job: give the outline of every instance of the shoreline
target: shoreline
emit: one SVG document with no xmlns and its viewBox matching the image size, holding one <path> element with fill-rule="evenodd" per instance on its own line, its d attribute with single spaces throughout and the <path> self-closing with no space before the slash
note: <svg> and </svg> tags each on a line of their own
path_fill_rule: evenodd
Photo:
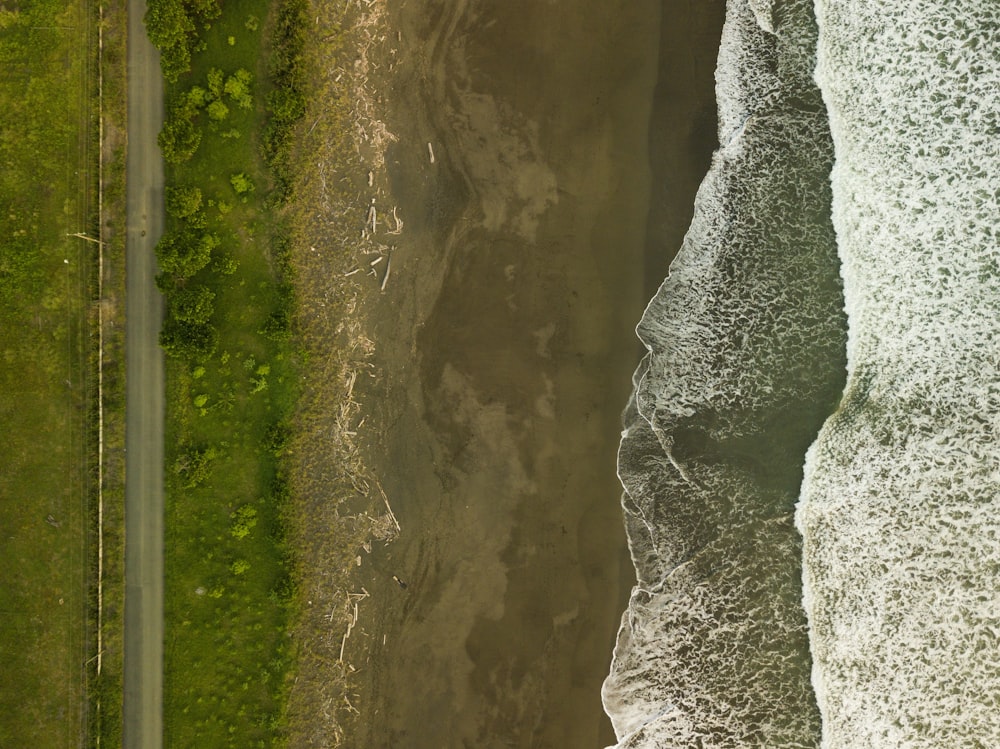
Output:
<svg viewBox="0 0 1000 749">
<path fill-rule="evenodd" d="M 716 101 L 714 88 L 716 61 L 726 9 L 724 0 L 699 3 L 696 11 L 692 4 L 681 0 L 665 2 L 661 26 L 660 59 L 651 125 L 650 154 L 653 180 L 647 229 L 644 297 L 649 301 L 667 276 L 669 266 L 680 248 L 694 214 L 694 196 L 710 167 L 712 155 L 718 146 Z"/>
<path fill-rule="evenodd" d="M 391 546 L 371 552 L 365 586 L 379 602 L 371 640 L 376 643 L 361 691 L 370 697 L 360 709 L 355 746 L 396 746 L 598 746 L 614 739 L 599 700 L 620 613 L 628 596 L 620 580 L 629 573 L 613 458 L 636 347 L 629 334 L 641 310 L 641 257 L 649 178 L 644 148 L 655 57 L 636 52 L 609 72 L 590 44 L 600 25 L 613 20 L 613 32 L 647 52 L 655 49 L 656 33 L 634 36 L 655 8 L 580 11 L 557 27 L 544 9 L 525 4 L 486 18 L 459 4 L 442 3 L 430 14 L 404 8 L 389 19 L 401 41 L 390 100 L 389 128 L 398 139 L 388 151 L 389 177 L 406 226 L 393 258 L 394 278 L 371 322 L 376 366 L 383 374 L 377 399 L 386 431 L 368 448 L 404 531 Z M 559 71 L 529 84 L 530 68 L 511 64 L 510 54 L 524 59 L 560 55 Z M 569 45 L 545 29 L 558 29 L 574 41 Z M 408 581 L 405 591 L 395 586 L 391 574 Z"/>
</svg>

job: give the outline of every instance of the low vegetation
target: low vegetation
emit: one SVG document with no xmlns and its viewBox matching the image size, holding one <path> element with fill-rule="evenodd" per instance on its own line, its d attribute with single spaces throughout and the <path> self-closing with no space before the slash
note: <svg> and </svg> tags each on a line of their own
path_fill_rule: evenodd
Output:
<svg viewBox="0 0 1000 749">
<path fill-rule="evenodd" d="M 157 249 L 167 310 L 161 341 L 168 355 L 166 667 L 165 719 L 168 744 L 182 746 L 344 745 L 354 715 L 351 658 L 359 655 L 361 635 L 348 642 L 364 594 L 351 582 L 358 554 L 372 542 L 389 540 L 399 531 L 377 479 L 366 470 L 359 446 L 359 392 L 370 388 L 372 344 L 358 319 L 359 285 L 342 267 L 387 248 L 357 237 L 369 204 L 370 176 L 357 139 L 368 128 L 386 138 L 385 126 L 374 120 L 370 97 L 358 87 L 368 70 L 361 42 L 372 45 L 377 25 L 373 11 L 324 0 L 253 0 L 221 11 L 171 0 L 151 0 L 149 20 L 174 19 L 167 48 L 168 115 L 159 141 L 168 164 L 168 228 Z"/>
<path fill-rule="evenodd" d="M 267 164 L 282 149 L 264 146 L 264 133 L 295 126 L 295 118 L 284 114 L 280 126 L 267 107 L 284 91 L 269 64 L 272 37 L 279 57 L 299 22 L 291 3 L 254 0 L 222 8 L 214 2 L 182 3 L 158 0 L 150 3 L 147 22 L 152 38 L 161 45 L 167 87 L 167 116 L 159 141 L 167 166 L 167 229 L 157 245 L 160 287 L 167 303 L 161 343 L 168 355 L 167 369 L 165 730 L 167 743 L 174 746 L 253 747 L 280 744 L 285 731 L 284 707 L 294 651 L 288 633 L 295 602 L 294 561 L 287 533 L 290 496 L 284 461 L 297 394 L 298 355 L 290 337 L 293 313 L 287 232 L 278 208 L 284 195 Z"/>
<path fill-rule="evenodd" d="M 5 461 L 0 477 L 0 565 L 5 571 L 0 593 L 0 649 L 4 678 L 0 686 L 0 746 L 78 747 L 85 741 L 91 712 L 87 709 L 88 681 L 94 679 L 96 603 L 93 597 L 95 546 L 90 524 L 97 489 L 95 335 L 98 246 L 97 237 L 97 5 L 63 0 L 40 0 L 30 3 L 0 4 L 0 164 L 0 350 L 3 364 L 0 368 L 0 451 Z"/>
</svg>

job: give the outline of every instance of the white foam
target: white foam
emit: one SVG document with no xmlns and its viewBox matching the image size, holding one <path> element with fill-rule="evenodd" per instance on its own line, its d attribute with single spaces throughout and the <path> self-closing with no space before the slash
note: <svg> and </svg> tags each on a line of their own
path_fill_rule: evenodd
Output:
<svg viewBox="0 0 1000 749">
<path fill-rule="evenodd" d="M 694 220 L 668 277 L 648 307 L 637 330 L 649 353 L 634 378 L 635 394 L 627 412 L 619 461 L 629 542 L 639 581 L 623 620 L 603 698 L 621 747 L 680 747 L 813 746 L 819 736 L 818 715 L 810 689 L 805 619 L 799 605 L 799 544 L 791 519 L 799 466 L 792 458 L 791 487 L 778 488 L 772 468 L 806 445 L 826 413 L 842 375 L 843 323 L 826 178 L 833 155 L 822 102 L 812 82 L 811 17 L 807 0 L 786 3 L 773 35 L 762 29 L 759 14 L 766 3 L 730 0 L 717 71 L 721 147 L 697 196 Z"/>
<path fill-rule="evenodd" d="M 991 1 L 819 0 L 820 43 L 817 76 L 828 107 L 836 150 L 833 203 L 850 324 L 848 385 L 843 402 L 810 452 L 796 521 L 804 538 L 804 601 L 810 621 L 815 685 L 823 718 L 823 747 L 1000 747 L 1000 447 L 1000 247 L 1000 188 L 1000 4 Z"/>
<path fill-rule="evenodd" d="M 775 30 L 774 25 L 775 0 L 748 0 L 748 4 L 754 15 L 759 26 L 764 30 L 773 34 Z"/>
</svg>

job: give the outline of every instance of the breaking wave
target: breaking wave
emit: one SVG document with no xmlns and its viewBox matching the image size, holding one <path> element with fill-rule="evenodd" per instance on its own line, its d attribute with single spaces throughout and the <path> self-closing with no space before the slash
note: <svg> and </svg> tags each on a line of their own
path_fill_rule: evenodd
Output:
<svg viewBox="0 0 1000 749">
<path fill-rule="evenodd" d="M 817 74 L 829 112 L 837 152 L 833 178 L 833 215 L 839 242 L 849 321 L 849 378 L 844 399 L 809 453 L 797 521 L 804 540 L 805 605 L 810 622 L 815 686 L 823 720 L 823 747 L 1000 747 L 1000 507 L 1000 343 L 1000 187 L 1000 4 L 978 0 L 940 2 L 820 0 L 817 7 L 820 30 Z"/>
<path fill-rule="evenodd" d="M 697 196 L 694 220 L 666 279 L 648 307 L 637 330 L 648 352 L 634 378 L 635 392 L 627 410 L 619 460 L 627 533 L 638 580 L 622 623 L 603 697 L 621 747 L 813 747 L 819 743 L 820 716 L 811 687 L 806 618 L 801 606 L 801 544 L 792 519 L 806 450 L 843 388 L 845 324 L 835 239 L 831 222 L 829 179 L 833 150 L 823 101 L 813 81 L 816 32 L 811 1 L 801 0 L 774 5 L 766 0 L 730 0 L 718 62 L 719 149 Z"/>
<path fill-rule="evenodd" d="M 730 0 L 717 71 L 721 147 L 698 194 L 694 220 L 669 275 L 647 309 L 637 331 L 649 351 L 635 375 L 619 457 L 626 525 L 638 582 L 623 620 L 603 698 L 622 747 L 1000 747 L 1000 525 L 996 498 L 1000 495 L 1000 245 L 1000 5 L 974 0 L 941 3 L 917 0 L 784 2 Z M 804 460 L 803 455 L 827 413 L 832 413 Z"/>
</svg>

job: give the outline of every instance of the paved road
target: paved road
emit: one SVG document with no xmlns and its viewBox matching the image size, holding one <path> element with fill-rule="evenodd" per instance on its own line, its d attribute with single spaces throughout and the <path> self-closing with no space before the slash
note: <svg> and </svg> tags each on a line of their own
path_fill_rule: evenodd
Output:
<svg viewBox="0 0 1000 749">
<path fill-rule="evenodd" d="M 163 229 L 163 167 L 156 140 L 163 118 L 163 96 L 158 51 L 149 43 L 142 22 L 146 7 L 146 0 L 128 0 L 128 114 L 126 284 L 126 422 L 125 573 L 126 581 L 124 666 L 124 749 L 160 749 L 162 742 L 163 622 L 163 429 L 164 395 L 163 354 L 157 343 L 162 316 L 162 299 L 153 281 L 156 271 L 153 248 Z"/>
</svg>

